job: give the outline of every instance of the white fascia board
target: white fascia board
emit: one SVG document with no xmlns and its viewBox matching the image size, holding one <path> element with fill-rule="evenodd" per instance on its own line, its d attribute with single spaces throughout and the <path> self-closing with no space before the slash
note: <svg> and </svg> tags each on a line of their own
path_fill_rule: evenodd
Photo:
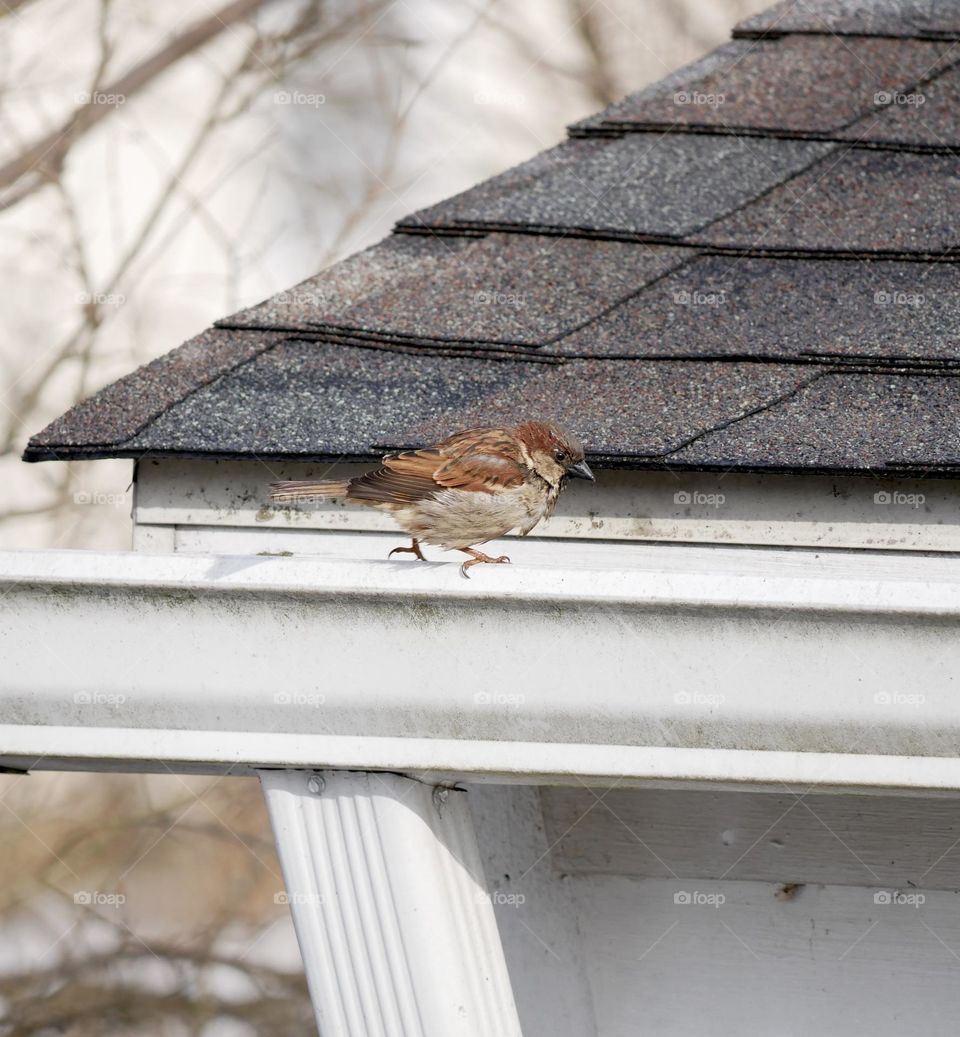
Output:
<svg viewBox="0 0 960 1037">
<path fill-rule="evenodd" d="M 232 771 L 295 766 L 377 769 L 531 783 L 680 781 L 861 788 L 960 789 L 960 698 L 956 687 L 960 665 L 960 558 L 939 556 L 595 544 L 571 552 L 558 545 L 556 565 L 479 567 L 464 581 L 453 563 L 367 562 L 300 557 L 153 555 L 55 551 L 0 553 L 0 763 L 9 766 Z"/>
<path fill-rule="evenodd" d="M 538 538 L 795 546 L 920 551 L 960 551 L 960 481 L 944 479 L 904 479 L 895 477 L 755 475 L 728 473 L 625 471 L 598 471 L 596 484 L 573 480 L 561 496 L 554 516 L 535 527 Z M 268 504 L 270 480 L 289 478 L 348 478 L 370 469 L 369 465 L 156 459 L 138 464 L 134 504 L 135 525 L 156 531 L 167 525 L 181 530 L 228 529 L 288 532 L 397 532 L 390 516 L 360 505 L 328 500 L 295 508 L 274 508 Z"/>
</svg>

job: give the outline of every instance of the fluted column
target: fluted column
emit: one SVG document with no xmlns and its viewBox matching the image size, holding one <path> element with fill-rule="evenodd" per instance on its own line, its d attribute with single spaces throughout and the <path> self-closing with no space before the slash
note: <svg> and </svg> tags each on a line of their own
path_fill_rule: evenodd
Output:
<svg viewBox="0 0 960 1037">
<path fill-rule="evenodd" d="M 286 770 L 260 772 L 321 1037 L 519 1037 L 520 1029 L 491 902 L 487 892 L 465 793 L 431 786 L 399 775 L 364 772 Z"/>
</svg>

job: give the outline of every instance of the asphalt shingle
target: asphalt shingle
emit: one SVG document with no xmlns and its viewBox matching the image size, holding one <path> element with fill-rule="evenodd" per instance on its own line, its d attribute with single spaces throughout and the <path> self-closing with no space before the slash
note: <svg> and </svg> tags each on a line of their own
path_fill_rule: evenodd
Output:
<svg viewBox="0 0 960 1037">
<path fill-rule="evenodd" d="M 948 43 L 902 39 L 819 36 L 799 36 L 767 41 L 742 42 L 726 61 L 714 61 L 707 72 L 692 68 L 687 81 L 670 91 L 639 92 L 574 127 L 579 134 L 592 129 L 607 131 L 655 130 L 659 128 L 708 129 L 714 132 L 748 132 L 820 137 L 836 135 L 855 120 L 888 104 L 888 100 L 913 94 L 915 85 L 937 71 L 944 62 L 960 59 Z"/>
<path fill-rule="evenodd" d="M 277 334 L 252 331 L 232 333 L 209 329 L 165 355 L 139 368 L 79 403 L 31 439 L 27 453 L 30 460 L 55 459 L 72 456 L 74 449 L 95 446 L 99 454 L 127 441 L 140 429 L 198 388 L 210 385 L 224 374 L 273 347 L 283 336 Z"/>
<path fill-rule="evenodd" d="M 938 40 L 960 40 L 960 0 L 936 4 L 905 0 L 801 0 L 740 24 L 739 39 L 571 129 L 573 138 L 476 187 L 400 221 L 400 233 L 288 290 L 243 311 L 73 408 L 29 442 L 26 459 L 145 455 L 374 459 L 386 448 L 421 445 L 466 425 L 549 417 L 575 427 L 600 466 L 769 471 L 935 471 L 960 477 L 960 278 L 960 177 L 956 159 L 960 118 L 960 55 Z"/>
<path fill-rule="evenodd" d="M 955 431 L 960 424 L 960 377 L 899 376 L 879 374 L 827 373 L 777 405 L 703 437 L 671 456 L 676 464 L 715 466 L 748 457 L 756 469 L 795 470 L 805 468 L 826 471 L 876 471 L 890 465 L 921 470 L 935 462 L 943 466 L 960 463 L 960 452 Z"/>
<path fill-rule="evenodd" d="M 960 249 L 960 172 L 955 155 L 925 155 L 845 147 L 813 167 L 698 234 L 690 236 L 691 242 L 727 248 L 788 252 L 909 254 L 935 256 Z"/>
<path fill-rule="evenodd" d="M 960 2 L 955 0 L 818 0 L 786 0 L 737 24 L 733 31 L 735 37 L 748 38 L 786 33 L 805 33 L 882 36 L 960 40 Z"/>
<path fill-rule="evenodd" d="M 377 457 L 383 448 L 400 447 L 428 441 L 474 423 L 527 421 L 535 413 L 575 426 L 598 454 L 655 455 L 678 447 L 692 434 L 736 418 L 791 391 L 810 377 L 810 370 L 795 365 L 622 362 L 577 361 L 556 368 L 521 362 L 491 363 L 483 359 L 439 358 L 425 350 L 417 354 L 382 353 L 303 341 L 285 341 L 216 383 L 194 393 L 162 414 L 123 447 L 127 454 L 148 451 L 262 456 Z"/>
<path fill-rule="evenodd" d="M 694 357 L 698 355 L 784 358 L 816 355 L 850 359 L 901 358 L 960 361 L 960 278 L 955 264 L 932 263 L 706 256 L 685 265 L 557 343 L 553 349 L 562 354 L 617 354 Z"/>
<path fill-rule="evenodd" d="M 860 143 L 869 142 L 906 148 L 929 148 L 953 151 L 960 147 L 960 66 L 953 66 L 939 75 L 913 89 L 898 93 L 888 91 L 881 99 L 885 104 L 836 134 L 841 139 L 845 138 Z"/>
<path fill-rule="evenodd" d="M 419 280 L 421 284 L 432 276 L 436 267 L 472 246 L 475 239 L 393 236 L 257 304 L 218 321 L 218 326 L 230 328 L 279 328 L 309 330 L 326 318 L 334 318 L 367 296 L 394 284 L 399 279 Z"/>
<path fill-rule="evenodd" d="M 385 289 L 372 292 L 352 306 L 320 322 L 326 327 L 375 333 L 378 338 L 403 337 L 418 341 L 436 341 L 541 345 L 586 322 L 693 255 L 686 249 L 577 238 L 493 234 L 439 260 L 431 274 L 429 293 L 419 275 L 398 277 Z M 442 250 L 444 239 L 434 239 Z"/>
<path fill-rule="evenodd" d="M 505 179 L 495 178 L 467 192 L 399 222 L 400 229 L 460 228 L 523 229 L 533 232 L 575 231 L 624 240 L 676 240 L 744 205 L 829 153 L 832 145 L 818 142 L 721 136 L 638 133 L 617 140 L 575 139 L 554 150 L 556 161 L 522 180 L 512 173 Z"/>
</svg>

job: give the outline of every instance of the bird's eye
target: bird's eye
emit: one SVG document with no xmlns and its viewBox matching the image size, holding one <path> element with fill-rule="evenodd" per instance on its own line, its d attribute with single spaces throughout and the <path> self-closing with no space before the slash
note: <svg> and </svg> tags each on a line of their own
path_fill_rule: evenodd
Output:
<svg viewBox="0 0 960 1037">
<path fill-rule="evenodd" d="M 563 449 L 558 449 L 554 451 L 554 455 L 555 459 L 559 462 L 564 462 L 567 458 L 567 454 Z"/>
</svg>

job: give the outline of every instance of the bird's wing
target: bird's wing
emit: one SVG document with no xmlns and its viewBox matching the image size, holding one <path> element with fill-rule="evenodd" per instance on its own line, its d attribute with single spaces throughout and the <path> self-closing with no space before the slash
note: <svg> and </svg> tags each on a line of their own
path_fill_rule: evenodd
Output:
<svg viewBox="0 0 960 1037">
<path fill-rule="evenodd" d="M 433 477 L 441 486 L 492 493 L 522 485 L 529 473 L 524 464 L 518 440 L 508 431 L 501 428 L 481 428 L 456 434 L 441 443 L 437 449 L 444 462 L 435 472 Z"/>
<path fill-rule="evenodd" d="M 381 468 L 351 481 L 348 495 L 350 499 L 376 503 L 401 505 L 415 502 L 446 488 L 492 493 L 521 485 L 527 475 L 516 439 L 503 429 L 485 428 L 465 431 L 450 437 L 435 447 L 389 455 L 385 457 Z"/>
</svg>

